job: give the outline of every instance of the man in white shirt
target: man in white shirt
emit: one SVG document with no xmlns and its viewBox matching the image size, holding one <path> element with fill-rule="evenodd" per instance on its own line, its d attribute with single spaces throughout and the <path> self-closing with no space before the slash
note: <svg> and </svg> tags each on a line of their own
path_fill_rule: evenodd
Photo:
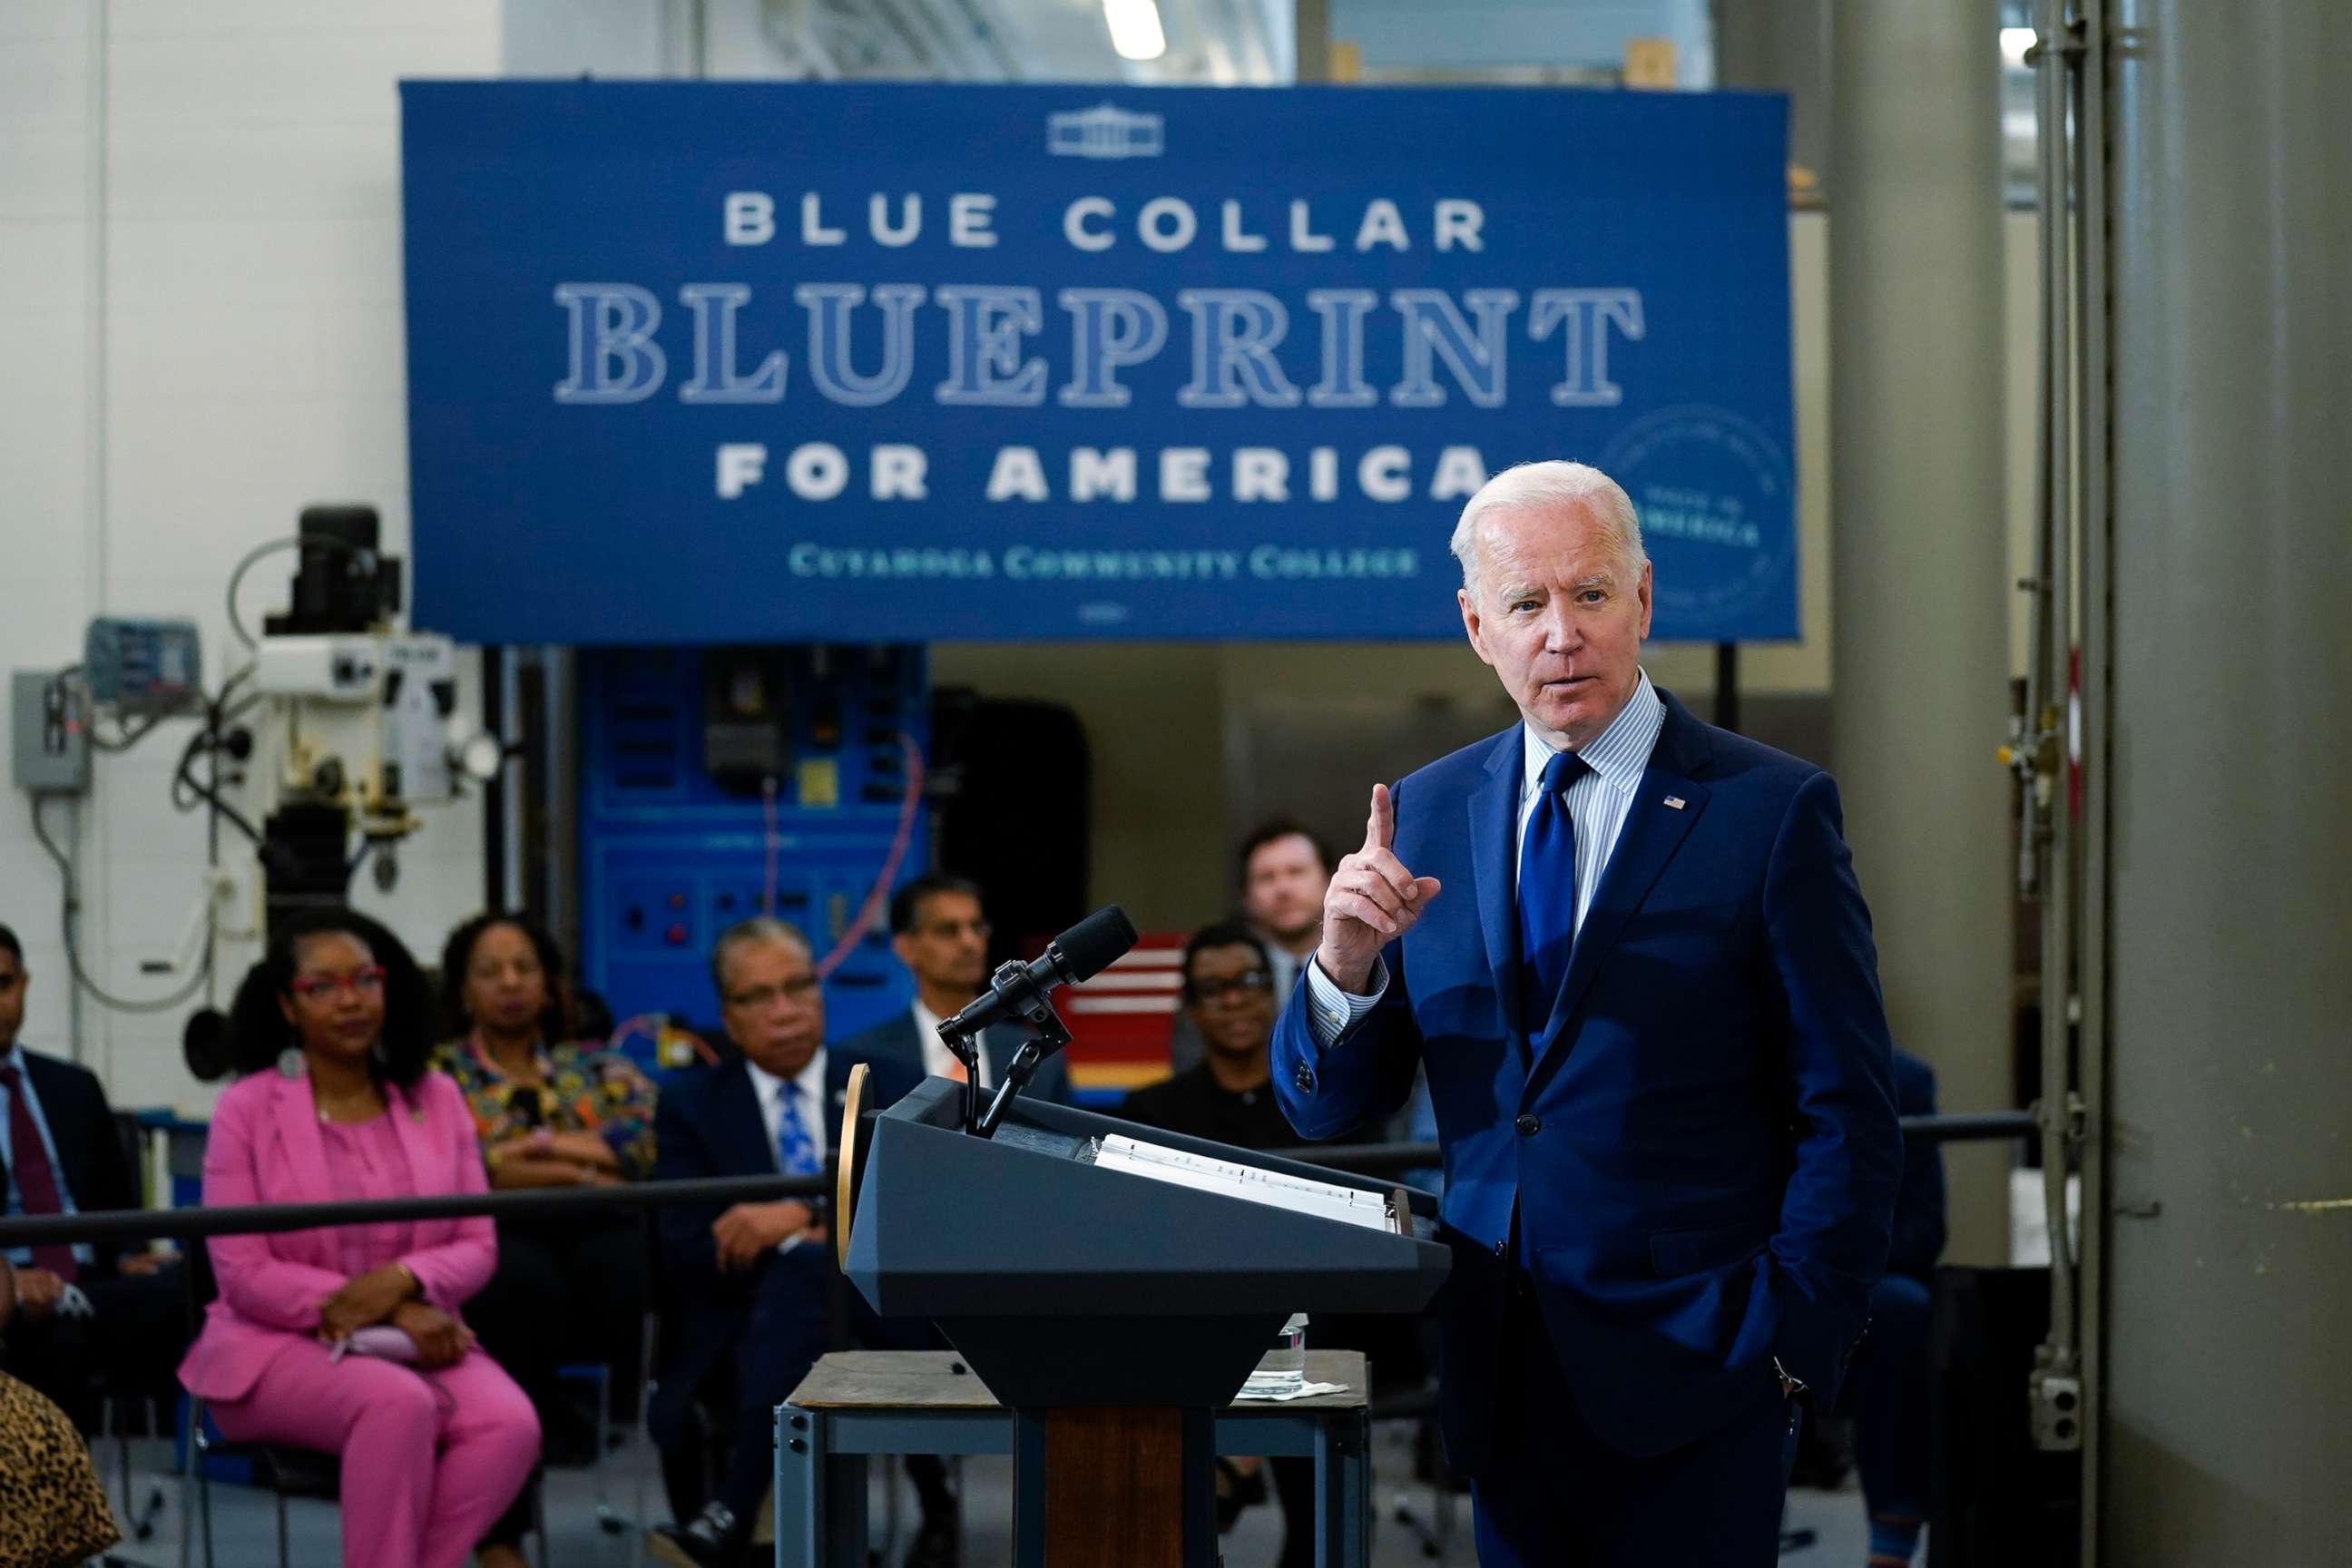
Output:
<svg viewBox="0 0 2352 1568">
<path fill-rule="evenodd" d="M 893 949 L 914 980 L 915 995 L 909 1009 L 842 1042 L 840 1047 L 872 1060 L 897 1060 L 924 1076 L 962 1079 L 964 1068 L 939 1036 L 939 1026 L 979 996 L 986 987 L 992 928 L 986 918 L 981 889 L 966 879 L 937 872 L 908 882 L 894 894 L 890 910 Z M 982 1089 L 995 1089 L 1027 1033 L 1008 1026 L 984 1032 L 980 1076 Z M 1033 1098 L 1066 1104 L 1070 1097 L 1066 1065 L 1057 1054 L 1044 1060 L 1024 1092 Z"/>
<path fill-rule="evenodd" d="M 1314 952 L 1322 936 L 1323 898 L 1334 861 L 1319 837 L 1296 820 L 1277 819 L 1263 823 L 1244 839 L 1240 854 L 1243 916 L 1266 946 L 1277 1001 L 1286 1000 L 1305 961 Z"/>
</svg>

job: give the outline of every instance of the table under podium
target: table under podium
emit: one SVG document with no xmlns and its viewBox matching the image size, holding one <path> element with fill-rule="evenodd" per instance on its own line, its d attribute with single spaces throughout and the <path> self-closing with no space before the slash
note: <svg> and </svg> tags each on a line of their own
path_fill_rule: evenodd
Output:
<svg viewBox="0 0 2352 1568">
<path fill-rule="evenodd" d="M 1171 1134 L 1066 1107 L 1015 1100 L 992 1139 L 964 1131 L 962 1085 L 931 1079 L 870 1123 L 870 1134 L 845 1145 L 846 1275 L 880 1314 L 936 1321 L 971 1372 L 1012 1415 L 1015 1563 L 1023 1568 L 1215 1568 L 1213 1470 L 1216 1422 L 1291 1313 L 1418 1313 L 1437 1291 L 1449 1266 L 1432 1197 L 1275 1156 Z M 1123 1137 L 1251 1173 L 1251 1191 L 1299 1183 L 1342 1187 L 1387 1219 L 1364 1223 L 1115 1167 L 1100 1141 Z"/>
<path fill-rule="evenodd" d="M 866 1568 L 871 1543 L 866 1527 L 868 1464 L 872 1456 L 929 1453 L 968 1457 L 1012 1454 L 1014 1418 L 952 1352 L 848 1351 L 824 1355 L 778 1413 L 774 1529 L 777 1568 Z M 1369 1364 L 1361 1352 L 1308 1350 L 1307 1380 L 1342 1387 L 1346 1392 L 1275 1402 L 1255 1401 L 1232 1405 L 1214 1414 L 1213 1446 L 1218 1454 L 1309 1458 L 1316 1467 L 1315 1562 L 1318 1568 L 1363 1568 L 1368 1559 L 1370 1517 Z"/>
</svg>

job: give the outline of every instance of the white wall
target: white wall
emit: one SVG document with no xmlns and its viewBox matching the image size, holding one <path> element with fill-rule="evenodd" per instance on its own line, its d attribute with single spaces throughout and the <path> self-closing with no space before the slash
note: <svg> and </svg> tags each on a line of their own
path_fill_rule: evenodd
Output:
<svg viewBox="0 0 2352 1568">
<path fill-rule="evenodd" d="M 209 681 L 231 668 L 222 596 L 228 565 L 251 544 L 291 532 L 300 506 L 327 499 L 372 501 L 383 514 L 388 548 L 404 552 L 408 530 L 396 79 L 497 72 L 500 8 L 488 0 L 10 0 L 0 7 L 0 669 L 75 663 L 87 619 L 99 613 L 192 616 L 202 625 Z M 172 812 L 164 784 L 188 729 L 169 724 L 127 756 L 100 758 L 81 834 L 87 962 L 103 985 L 134 997 L 172 989 L 137 965 L 174 944 L 195 901 L 203 820 Z M 24 937 L 34 978 L 25 1039 L 36 1048 L 72 1048 L 57 873 L 32 838 L 24 795 L 0 797 L 0 916 Z M 428 948 L 482 897 L 480 811 L 469 805 L 442 810 L 403 850 L 404 883 L 389 900 L 362 881 L 362 900 Z M 209 1103 L 179 1063 L 180 1017 L 119 1015 L 86 1002 L 78 1047 L 122 1105 Z M 290 554 L 257 568 L 247 586 L 247 616 L 282 603 Z M 223 998 L 254 950 L 233 942 L 223 948 Z"/>
</svg>

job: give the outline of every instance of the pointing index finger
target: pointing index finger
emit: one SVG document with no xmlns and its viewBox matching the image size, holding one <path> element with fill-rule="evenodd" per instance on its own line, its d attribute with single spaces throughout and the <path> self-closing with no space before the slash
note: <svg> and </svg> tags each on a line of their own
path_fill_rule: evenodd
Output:
<svg viewBox="0 0 2352 1568">
<path fill-rule="evenodd" d="M 1365 852 L 1389 849 L 1392 845 L 1394 822 L 1392 799 L 1385 784 L 1375 784 L 1372 789 L 1365 845 Z"/>
</svg>

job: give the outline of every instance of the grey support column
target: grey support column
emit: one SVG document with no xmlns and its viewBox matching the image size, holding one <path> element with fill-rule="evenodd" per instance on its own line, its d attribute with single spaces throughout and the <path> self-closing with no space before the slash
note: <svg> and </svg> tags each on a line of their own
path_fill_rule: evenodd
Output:
<svg viewBox="0 0 2352 1568">
<path fill-rule="evenodd" d="M 2109 1180 L 2102 1563 L 2164 1567 L 2347 1562 L 2343 1498 L 2352 1469 L 2352 444 L 2344 427 L 2352 399 L 2352 118 L 2341 79 L 2352 56 L 2352 8 L 2336 0 L 2215 6 L 2192 0 L 2110 0 L 2114 649 Z"/>
<path fill-rule="evenodd" d="M 1871 0 L 1832 11 L 1829 210 L 1833 489 L 1832 747 L 1858 871 L 1874 916 L 1894 1038 L 1935 1066 L 1945 1107 L 1975 1110 L 2010 1104 L 2012 942 L 2006 780 L 1992 758 L 2006 724 L 2009 647 L 2003 476 L 1998 17 L 1990 0 Z M 2006 1261 L 2008 1145 L 1950 1150 L 1950 1258 L 1969 1264 Z"/>
</svg>

